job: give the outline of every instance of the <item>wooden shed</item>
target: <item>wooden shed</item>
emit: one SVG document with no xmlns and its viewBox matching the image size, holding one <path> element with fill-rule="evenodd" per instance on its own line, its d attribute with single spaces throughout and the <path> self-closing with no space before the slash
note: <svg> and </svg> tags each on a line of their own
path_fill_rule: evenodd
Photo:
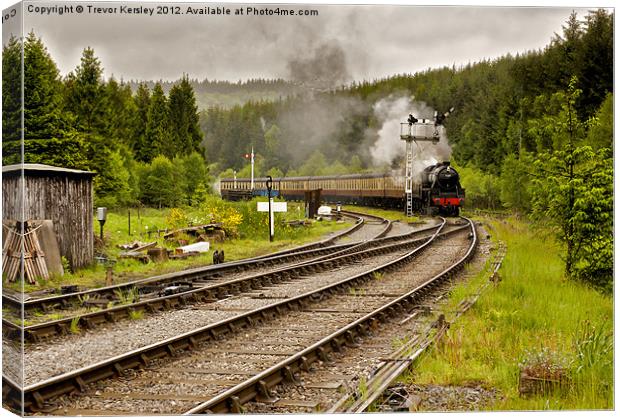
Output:
<svg viewBox="0 0 620 418">
<path fill-rule="evenodd" d="M 93 209 L 92 179 L 95 173 L 91 172 L 39 164 L 18 164 L 3 167 L 2 172 L 3 219 L 20 221 L 33 220 L 51 220 L 62 256 L 66 257 L 72 268 L 83 267 L 93 262 L 94 254 Z M 22 189 L 23 191 L 23 214 L 21 209 Z M 23 168 L 23 183 L 20 179 Z"/>
</svg>

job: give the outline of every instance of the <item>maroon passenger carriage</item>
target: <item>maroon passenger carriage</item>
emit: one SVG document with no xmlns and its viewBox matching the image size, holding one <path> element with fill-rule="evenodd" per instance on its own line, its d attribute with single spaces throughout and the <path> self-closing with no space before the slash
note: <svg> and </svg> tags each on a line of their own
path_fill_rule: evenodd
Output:
<svg viewBox="0 0 620 418">
<path fill-rule="evenodd" d="M 403 209 L 405 201 L 405 178 L 401 176 L 396 177 L 389 174 L 348 174 L 350 175 L 293 177 L 274 178 L 272 195 L 293 201 L 300 201 L 304 199 L 304 192 L 321 188 L 321 198 L 323 202 L 373 206 L 386 208 Z M 464 202 L 465 191 L 460 185 L 458 173 L 446 161 L 427 167 L 424 171 L 419 182 L 413 184 L 413 206 L 416 211 L 429 214 L 457 215 Z M 228 200 L 238 200 L 267 195 L 265 184 L 266 178 L 254 178 L 254 190 L 251 186 L 251 180 L 246 178 L 222 178 L 220 182 L 221 197 Z"/>
</svg>

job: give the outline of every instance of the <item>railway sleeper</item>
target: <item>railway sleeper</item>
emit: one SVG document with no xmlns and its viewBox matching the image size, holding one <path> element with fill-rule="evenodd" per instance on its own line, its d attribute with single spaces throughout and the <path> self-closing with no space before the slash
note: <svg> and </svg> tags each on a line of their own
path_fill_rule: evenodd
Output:
<svg viewBox="0 0 620 418">
<path fill-rule="evenodd" d="M 61 333 L 56 326 L 52 326 L 41 329 L 27 330 L 28 339 L 38 343 L 42 341 L 48 340 Z"/>
<path fill-rule="evenodd" d="M 94 315 L 89 317 L 81 318 L 79 323 L 83 323 L 88 329 L 93 329 L 101 324 L 107 322 L 107 318 L 103 315 Z"/>
<path fill-rule="evenodd" d="M 126 309 L 118 309 L 120 310 L 106 312 L 105 315 L 105 319 L 109 322 L 115 322 L 129 317 L 129 314 Z"/>
<path fill-rule="evenodd" d="M 155 300 L 147 303 L 145 307 L 147 312 L 152 314 L 157 312 L 162 311 L 165 309 L 164 303 L 160 300 Z"/>
</svg>

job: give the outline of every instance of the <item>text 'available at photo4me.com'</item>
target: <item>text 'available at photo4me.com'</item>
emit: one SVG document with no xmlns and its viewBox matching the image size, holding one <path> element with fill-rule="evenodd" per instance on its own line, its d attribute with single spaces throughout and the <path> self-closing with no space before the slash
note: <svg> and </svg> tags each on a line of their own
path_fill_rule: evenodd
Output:
<svg viewBox="0 0 620 418">
<path fill-rule="evenodd" d="M 293 5 L 280 6 L 248 5 L 235 5 L 231 7 L 227 5 L 205 4 L 194 3 L 190 4 L 167 4 L 140 5 L 136 3 L 123 4 L 119 3 L 103 3 L 96 3 L 46 4 L 29 4 L 24 8 L 26 13 L 45 16 L 54 16 L 71 14 L 78 15 L 126 15 L 159 16 L 163 15 L 178 16 L 263 16 L 306 17 L 319 16 L 319 11 L 315 9 L 300 7 Z M 16 16 L 17 9 L 8 9 L 3 13 L 2 22 Z"/>
</svg>

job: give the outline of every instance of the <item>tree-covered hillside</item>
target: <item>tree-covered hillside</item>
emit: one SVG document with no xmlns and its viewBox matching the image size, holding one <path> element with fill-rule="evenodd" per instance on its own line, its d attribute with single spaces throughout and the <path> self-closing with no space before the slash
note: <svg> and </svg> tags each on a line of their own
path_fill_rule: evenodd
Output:
<svg viewBox="0 0 620 418">
<path fill-rule="evenodd" d="M 254 101 L 273 101 L 292 96 L 304 91 L 303 87 L 291 82 L 280 79 L 260 79 L 240 80 L 235 82 L 216 80 L 206 80 L 189 79 L 189 83 L 195 92 L 197 105 L 200 110 L 216 107 L 228 108 Z M 142 83 L 152 90 L 159 83 L 166 95 L 177 82 L 163 81 L 132 81 L 128 82 L 134 92 Z"/>
</svg>

